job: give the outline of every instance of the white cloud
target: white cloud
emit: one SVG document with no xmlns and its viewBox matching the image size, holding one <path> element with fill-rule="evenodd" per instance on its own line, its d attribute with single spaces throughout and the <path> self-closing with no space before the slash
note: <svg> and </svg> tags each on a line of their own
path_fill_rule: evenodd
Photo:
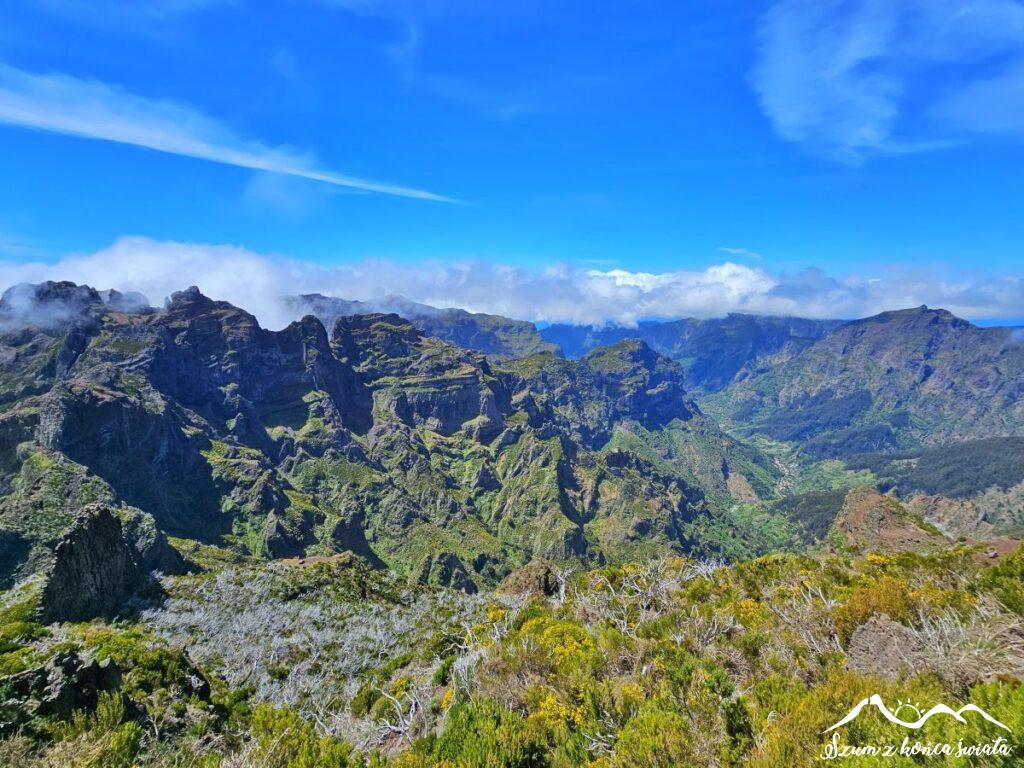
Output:
<svg viewBox="0 0 1024 768">
<path fill-rule="evenodd" d="M 812 317 L 861 317 L 889 309 L 923 305 L 945 308 L 967 318 L 1019 317 L 1024 303 L 1024 278 L 975 275 L 941 275 L 932 270 L 889 269 L 864 278 L 856 276 L 833 277 L 813 269 L 790 275 L 771 274 L 767 270 L 728 262 L 697 270 L 655 272 L 583 269 L 560 263 L 539 271 L 483 262 L 399 264 L 378 259 L 337 266 L 316 265 L 279 256 L 259 254 L 237 246 L 154 241 L 143 237 L 124 237 L 94 254 L 68 256 L 55 263 L 0 263 L 0 286 L 60 279 L 106 288 L 141 292 L 157 305 L 172 292 L 194 283 L 212 298 L 225 299 L 254 313 L 266 327 L 277 328 L 291 320 L 278 300 L 284 295 L 313 292 L 369 301 L 394 293 L 435 306 L 454 306 L 536 321 L 599 324 L 610 322 L 630 325 L 643 318 L 714 317 L 734 311 Z"/>
<path fill-rule="evenodd" d="M 751 73 L 752 84 L 775 131 L 786 141 L 802 143 L 833 157 L 857 164 L 870 154 L 915 152 L 950 144 L 962 132 L 986 132 L 1000 127 L 990 114 L 1005 111 L 1006 100 L 1015 105 L 1018 125 L 1022 94 L 1011 85 L 1019 82 L 1016 65 L 1003 59 L 1024 55 L 1024 5 L 1016 0 L 778 0 L 763 17 L 759 29 L 757 59 Z M 932 135 L 909 134 L 903 117 L 932 117 Z M 987 87 L 975 82 L 979 63 L 996 71 Z M 934 94 L 936 84 L 949 82 L 953 91 Z M 933 94 L 931 106 L 913 106 L 922 100 L 921 94 Z"/>
<path fill-rule="evenodd" d="M 450 198 L 418 189 L 344 175 L 321 167 L 312 155 L 299 153 L 289 147 L 276 147 L 240 138 L 222 124 L 188 107 L 169 101 L 153 100 L 131 94 L 118 87 L 97 81 L 83 80 L 63 74 L 34 74 L 0 63 L 0 123 L 39 130 L 113 142 L 255 170 L 287 175 L 358 190 L 435 201 L 453 202 Z"/>
</svg>

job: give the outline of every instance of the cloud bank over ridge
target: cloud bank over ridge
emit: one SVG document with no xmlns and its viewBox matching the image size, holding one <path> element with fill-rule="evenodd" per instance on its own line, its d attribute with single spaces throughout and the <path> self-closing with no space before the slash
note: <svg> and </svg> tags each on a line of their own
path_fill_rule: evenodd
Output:
<svg viewBox="0 0 1024 768">
<path fill-rule="evenodd" d="M 944 276 L 933 270 L 893 268 L 867 275 L 832 276 L 813 268 L 793 274 L 775 274 L 761 266 L 727 261 L 700 269 L 656 273 L 590 269 L 560 263 L 538 271 L 485 262 L 399 264 L 381 259 L 331 266 L 257 253 L 238 246 L 157 241 L 142 237 L 123 237 L 93 254 L 68 256 L 53 263 L 0 263 L 0 286 L 47 280 L 69 280 L 98 287 L 141 292 L 157 306 L 172 292 L 194 284 L 211 297 L 227 300 L 254 313 L 265 327 L 278 328 L 292 320 L 280 301 L 281 296 L 317 292 L 351 299 L 372 300 L 395 294 L 439 307 L 456 307 L 540 322 L 631 325 L 644 318 L 714 317 L 733 312 L 842 318 L 862 317 L 889 309 L 929 304 L 968 318 L 1018 318 L 1024 305 L 1024 278 L 1016 276 Z"/>
</svg>

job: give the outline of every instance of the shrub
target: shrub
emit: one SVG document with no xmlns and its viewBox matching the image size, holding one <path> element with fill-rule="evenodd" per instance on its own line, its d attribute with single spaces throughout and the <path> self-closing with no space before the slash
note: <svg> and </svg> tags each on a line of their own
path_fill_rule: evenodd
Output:
<svg viewBox="0 0 1024 768">
<path fill-rule="evenodd" d="M 520 630 L 520 635 L 528 637 L 534 641 L 537 654 L 545 665 L 549 674 L 566 674 L 585 668 L 591 663 L 595 648 L 595 643 L 584 627 L 574 622 L 546 617 L 539 617 L 526 622 Z"/>
<path fill-rule="evenodd" d="M 999 564 L 983 572 L 979 580 L 979 586 L 992 592 L 1005 607 L 1024 617 L 1024 546 L 1021 546 L 1014 554 L 1006 558 Z"/>
<path fill-rule="evenodd" d="M 647 705 L 622 728 L 613 753 L 612 764 L 615 768 L 672 768 L 696 764 L 696 757 L 687 719 L 677 712 L 665 708 L 661 705 L 653 703 Z"/>
<path fill-rule="evenodd" d="M 76 711 L 68 721 L 59 721 L 52 726 L 52 735 L 57 743 L 47 753 L 47 764 L 76 768 L 131 768 L 139 751 L 143 732 L 141 726 L 135 722 L 122 723 L 124 716 L 124 705 L 119 693 L 105 693 L 100 695 L 95 713 Z"/>
<path fill-rule="evenodd" d="M 433 756 L 459 768 L 544 768 L 549 765 L 546 755 L 546 745 L 529 729 L 521 716 L 505 709 L 492 700 L 483 699 L 457 705 L 451 710 L 447 727 L 436 743 Z"/>
<path fill-rule="evenodd" d="M 855 629 L 864 623 L 875 613 L 886 614 L 895 621 L 904 622 L 909 620 L 913 606 L 906 581 L 889 576 L 884 576 L 872 582 L 858 585 L 842 604 L 836 608 L 834 615 L 836 626 L 840 639 L 844 645 L 848 642 Z"/>
<path fill-rule="evenodd" d="M 919 681 L 896 686 L 841 670 L 834 670 L 807 694 L 799 697 L 782 717 L 770 720 L 766 723 L 757 748 L 753 750 L 745 764 L 753 768 L 779 768 L 783 766 L 813 766 L 826 738 L 821 733 L 860 701 L 876 693 L 893 706 L 900 698 L 923 702 L 943 700 L 945 693 L 936 685 Z M 866 711 L 844 728 L 844 742 L 851 744 L 873 743 L 894 738 L 893 726 L 875 711 Z M 879 763 L 850 761 L 854 765 L 906 765 L 888 760 Z M 921 731 L 921 741 L 933 741 L 927 731 Z M 794 688 L 784 696 L 789 699 L 798 692 Z"/>
<path fill-rule="evenodd" d="M 352 768 L 360 764 L 353 756 L 353 749 L 341 740 L 318 736 L 312 726 L 290 709 L 276 709 L 267 705 L 261 705 L 254 710 L 252 718 L 250 752 L 247 756 L 248 764 L 276 768 Z"/>
</svg>

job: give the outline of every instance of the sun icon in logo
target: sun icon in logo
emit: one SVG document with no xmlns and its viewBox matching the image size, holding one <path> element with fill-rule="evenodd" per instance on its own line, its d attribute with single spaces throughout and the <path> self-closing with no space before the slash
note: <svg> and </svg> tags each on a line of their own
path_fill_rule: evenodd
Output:
<svg viewBox="0 0 1024 768">
<path fill-rule="evenodd" d="M 913 722 L 919 719 L 922 715 L 922 711 L 916 704 L 909 700 L 905 701 L 900 699 L 894 713 L 895 716 L 908 722 Z M 914 712 L 914 717 L 908 720 L 900 714 L 904 707 Z"/>
</svg>

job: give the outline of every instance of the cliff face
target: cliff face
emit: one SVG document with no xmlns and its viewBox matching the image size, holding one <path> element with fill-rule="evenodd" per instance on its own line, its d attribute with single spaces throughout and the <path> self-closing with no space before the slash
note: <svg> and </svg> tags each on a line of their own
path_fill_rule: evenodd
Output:
<svg viewBox="0 0 1024 768">
<path fill-rule="evenodd" d="M 509 368 L 515 375 L 511 383 L 513 397 L 535 424 L 555 426 L 573 435 L 591 447 L 601 446 L 608 440 L 615 426 L 626 420 L 654 429 L 666 425 L 675 419 L 688 420 L 700 411 L 683 389 L 683 371 L 679 365 L 653 351 L 641 340 L 625 340 L 610 346 L 596 349 L 579 360 L 568 360 L 548 354 L 536 355 L 510 363 Z"/>
<path fill-rule="evenodd" d="M 329 329 L 338 318 L 355 315 L 378 314 L 396 314 L 411 322 L 422 335 L 436 338 L 466 349 L 482 353 L 496 359 L 513 358 L 540 352 L 555 352 L 558 346 L 545 340 L 533 323 L 495 315 L 468 312 L 462 309 L 448 308 L 442 309 L 409 300 L 399 296 L 391 296 L 371 302 L 356 301 L 313 294 L 287 297 L 284 303 L 293 316 L 315 315 Z"/>
<path fill-rule="evenodd" d="M 98 616 L 112 616 L 143 577 L 124 538 L 120 521 L 106 507 L 96 507 L 83 512 L 55 547 L 53 563 L 47 575 L 42 598 L 42 615 L 44 622 L 65 621 L 82 621 Z"/>
</svg>

